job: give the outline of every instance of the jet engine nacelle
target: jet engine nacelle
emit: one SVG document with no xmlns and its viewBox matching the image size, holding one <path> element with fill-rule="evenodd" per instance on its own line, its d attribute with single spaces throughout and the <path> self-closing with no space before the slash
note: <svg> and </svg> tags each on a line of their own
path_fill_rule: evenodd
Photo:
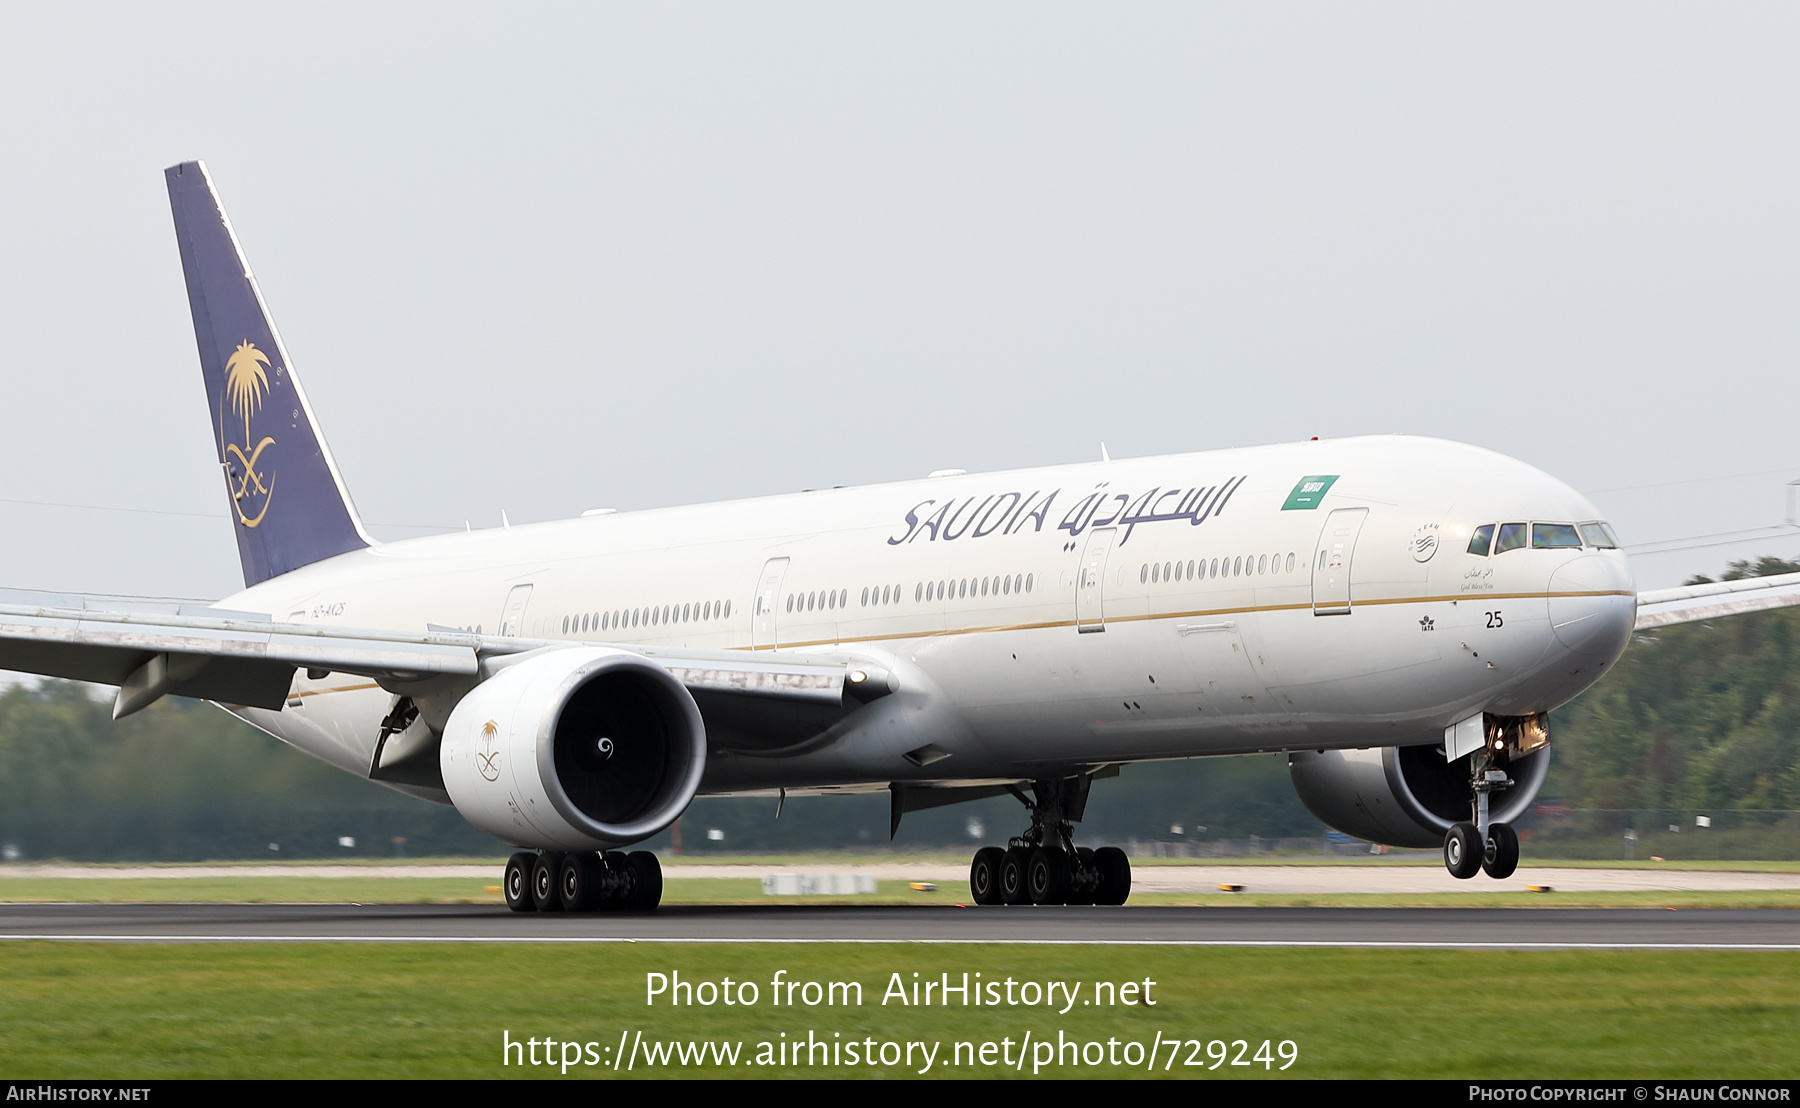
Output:
<svg viewBox="0 0 1800 1108">
<path fill-rule="evenodd" d="M 1302 801 L 1313 814 L 1330 827 L 1362 839 L 1397 847 L 1440 847 L 1453 823 L 1471 821 L 1471 794 L 1468 758 L 1448 763 L 1439 748 L 1431 746 L 1293 753 L 1290 757 L 1290 776 Z M 1549 763 L 1548 745 L 1531 753 L 1512 756 L 1506 767 L 1514 785 L 1490 795 L 1489 821 L 1511 823 L 1524 815 L 1544 782 Z"/>
<path fill-rule="evenodd" d="M 706 742 L 702 718 L 688 690 L 661 666 L 638 655 L 618 650 L 573 647 L 554 650 L 510 665 L 468 693 L 449 715 L 439 751 L 444 785 L 458 811 L 474 825 L 514 845 L 551 849 L 597 851 L 632 844 L 658 833 L 680 816 L 696 793 L 705 764 Z"/>
</svg>

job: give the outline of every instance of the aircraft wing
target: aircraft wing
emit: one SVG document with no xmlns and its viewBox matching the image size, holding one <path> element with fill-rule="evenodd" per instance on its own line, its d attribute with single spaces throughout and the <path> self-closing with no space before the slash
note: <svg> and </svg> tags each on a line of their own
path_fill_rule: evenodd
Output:
<svg viewBox="0 0 1800 1108">
<path fill-rule="evenodd" d="M 119 686 L 115 719 L 139 710 L 168 694 L 278 710 L 284 706 L 296 670 L 304 668 L 355 674 L 400 684 L 438 676 L 479 676 L 484 660 L 571 644 L 566 642 L 486 636 L 433 627 L 423 632 L 348 628 L 276 622 L 261 614 L 226 611 L 202 605 L 144 604 L 121 609 L 99 606 L 83 596 L 0 590 L 0 669 Z M 772 652 L 708 651 L 620 646 L 666 665 L 695 695 L 730 701 L 747 697 L 829 708 L 842 705 L 847 691 L 862 699 L 888 691 L 886 671 L 865 666 L 852 670 L 845 658 Z"/>
<path fill-rule="evenodd" d="M 172 694 L 272 709 L 282 708 L 297 668 L 314 668 L 383 678 L 476 673 L 479 636 L 433 632 L 409 634 L 277 623 L 265 616 L 192 605 L 143 605 L 120 610 L 97 606 L 85 597 L 0 590 L 0 669 L 120 686 L 115 718 L 143 708 L 164 694 Z"/>
<path fill-rule="evenodd" d="M 1635 628 L 1640 631 L 1660 626 L 1697 621 L 1789 606 L 1800 605 L 1800 572 L 1647 591 L 1639 594 Z"/>
</svg>

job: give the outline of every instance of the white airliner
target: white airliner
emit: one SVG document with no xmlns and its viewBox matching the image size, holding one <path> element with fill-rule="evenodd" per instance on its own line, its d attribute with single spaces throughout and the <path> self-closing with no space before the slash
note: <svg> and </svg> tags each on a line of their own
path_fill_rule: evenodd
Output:
<svg viewBox="0 0 1800 1108">
<path fill-rule="evenodd" d="M 1417 437 L 1358 438 L 920 480 L 379 543 L 367 537 L 203 165 L 188 162 L 166 171 L 204 378 L 248 587 L 208 608 L 107 610 L 70 595 L 0 594 L 0 668 L 117 685 L 116 717 L 173 694 L 209 699 L 280 739 L 345 770 L 456 808 L 469 822 L 522 849 L 508 863 L 503 888 L 516 911 L 655 907 L 662 879 L 653 854 L 621 851 L 669 827 L 696 795 L 891 790 L 894 826 L 909 811 L 1011 792 L 1029 812 L 1023 833 L 974 855 L 970 888 L 977 903 L 1123 903 L 1131 873 L 1122 851 L 1074 847 L 1090 784 L 1132 761 L 1286 751 L 1298 794 L 1325 823 L 1377 843 L 1442 847 L 1454 876 L 1510 875 L 1519 857 L 1511 822 L 1526 810 L 1548 770 L 1548 713 L 1603 677 L 1637 627 L 1800 603 L 1800 574 L 1639 595 L 1616 537 L 1586 498 L 1535 468 L 1479 448 Z"/>
</svg>

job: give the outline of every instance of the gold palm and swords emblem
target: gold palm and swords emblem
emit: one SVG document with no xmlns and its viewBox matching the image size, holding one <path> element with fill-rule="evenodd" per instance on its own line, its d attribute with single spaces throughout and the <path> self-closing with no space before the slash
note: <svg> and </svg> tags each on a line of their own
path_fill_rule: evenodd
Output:
<svg viewBox="0 0 1800 1108">
<path fill-rule="evenodd" d="M 490 720 L 484 726 L 481 733 L 482 747 L 476 754 L 477 770 L 489 782 L 497 780 L 500 770 L 500 752 L 497 747 L 497 721 Z"/>
<path fill-rule="evenodd" d="M 228 480 L 236 483 L 231 491 L 235 510 L 242 525 L 251 529 L 259 525 L 267 511 L 272 498 L 273 474 L 266 481 L 257 468 L 257 462 L 264 450 L 275 442 L 272 437 L 264 436 L 252 445 L 250 419 L 261 406 L 270 385 L 264 367 L 270 364 L 267 356 L 247 340 L 239 345 L 226 363 L 226 394 L 232 410 L 244 420 L 245 443 L 241 448 L 235 442 L 223 443 L 222 458 L 227 464 Z M 262 497 L 262 507 L 252 516 L 245 512 L 244 503 L 253 490 Z"/>
</svg>

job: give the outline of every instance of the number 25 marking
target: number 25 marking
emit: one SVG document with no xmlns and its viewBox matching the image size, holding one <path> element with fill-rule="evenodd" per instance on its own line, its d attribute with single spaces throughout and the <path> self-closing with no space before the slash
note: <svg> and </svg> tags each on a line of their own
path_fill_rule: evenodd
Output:
<svg viewBox="0 0 1800 1108">
<path fill-rule="evenodd" d="M 1490 629 L 1499 628 L 1503 626 L 1503 620 L 1501 611 L 1495 610 L 1486 613 L 1487 620 L 1486 627 Z"/>
</svg>

